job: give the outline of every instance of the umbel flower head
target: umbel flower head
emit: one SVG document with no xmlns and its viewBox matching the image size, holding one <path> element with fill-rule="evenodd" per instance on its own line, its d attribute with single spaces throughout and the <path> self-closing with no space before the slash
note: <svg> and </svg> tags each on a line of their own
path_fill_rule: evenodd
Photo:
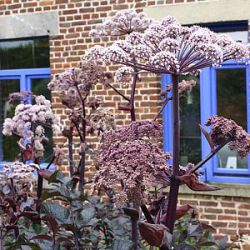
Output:
<svg viewBox="0 0 250 250">
<path fill-rule="evenodd" d="M 98 170 L 94 177 L 95 182 L 94 187 L 98 189 L 104 188 L 108 189 L 113 187 L 117 192 L 115 196 L 116 203 L 121 206 L 127 202 L 132 203 L 135 207 L 140 205 L 142 199 L 143 199 L 145 190 L 155 184 L 155 177 L 159 171 L 166 167 L 166 161 L 168 158 L 163 152 L 159 143 L 159 139 L 161 136 L 162 127 L 157 122 L 147 121 L 137 121 L 130 123 L 132 124 L 119 127 L 114 130 L 109 130 L 104 133 L 102 138 L 98 156 L 97 155 Z"/>
<path fill-rule="evenodd" d="M 93 62 L 87 61 L 89 62 L 83 61 L 79 68 L 73 68 L 69 69 L 62 73 L 56 74 L 53 80 L 48 84 L 48 88 L 53 91 L 57 91 L 62 101 L 67 107 L 72 108 L 78 105 L 81 101 L 81 97 L 84 98 L 88 95 L 90 90 L 92 89 L 94 85 L 98 83 L 107 84 L 111 78 L 111 73 L 105 72 L 104 68 L 97 64 Z"/>
<path fill-rule="evenodd" d="M 234 150 L 238 153 L 240 157 L 244 157 L 248 155 L 250 152 L 250 136 L 241 126 L 237 125 L 235 121 L 223 117 L 217 116 L 213 116 L 206 121 L 206 126 L 211 126 L 211 130 L 210 135 L 212 142 L 215 145 L 220 145 L 226 141 L 229 141 L 228 145 L 229 149 Z"/>
<path fill-rule="evenodd" d="M 104 23 L 97 25 L 95 29 L 91 31 L 91 35 L 96 37 L 109 35 L 112 36 L 119 36 L 129 34 L 136 31 L 139 32 L 143 31 L 148 27 L 151 22 L 151 19 L 146 17 L 147 16 L 143 13 L 138 13 L 134 10 L 122 10 L 124 11 L 117 12 L 117 13 L 114 17 L 108 18 L 104 21 Z"/>
<path fill-rule="evenodd" d="M 179 24 L 175 18 L 171 17 L 166 17 L 161 22 L 153 21 L 141 32 L 134 30 L 127 34 L 124 40 L 117 41 L 107 48 L 101 46 L 97 46 L 90 49 L 85 57 L 88 59 L 98 60 L 107 63 L 113 63 L 128 66 L 136 66 L 136 69 L 155 73 L 188 74 L 194 74 L 198 73 L 200 69 L 210 66 L 218 66 L 223 62 L 230 59 L 245 59 L 249 58 L 249 50 L 247 46 L 239 42 L 236 42 L 227 35 L 214 33 L 208 29 L 197 26 L 186 27 Z M 116 26 L 122 25 L 123 21 L 118 19 Z"/>
</svg>

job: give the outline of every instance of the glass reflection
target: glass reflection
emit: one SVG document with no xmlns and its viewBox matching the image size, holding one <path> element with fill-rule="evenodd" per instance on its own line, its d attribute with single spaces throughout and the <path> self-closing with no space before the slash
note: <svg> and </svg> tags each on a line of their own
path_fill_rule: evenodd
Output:
<svg viewBox="0 0 250 250">
<path fill-rule="evenodd" d="M 245 69 L 221 69 L 216 71 L 217 87 L 217 114 L 224 117 L 232 119 L 245 129 L 247 128 L 246 95 L 246 74 Z M 238 157 L 235 151 L 231 150 L 226 146 L 219 151 L 218 158 L 219 168 L 236 169 L 247 169 L 247 157 L 243 158 Z"/>
<path fill-rule="evenodd" d="M 189 162 L 194 163 L 198 163 L 201 159 L 201 138 L 199 126 L 200 120 L 200 94 L 199 77 L 184 77 L 179 80 L 189 80 L 193 79 L 197 82 L 195 87 L 191 91 L 187 91 L 184 95 L 180 100 L 180 118 L 181 122 L 180 141 L 181 145 L 180 146 L 180 161 L 181 165 L 185 166 Z"/>
<path fill-rule="evenodd" d="M 10 93 L 19 91 L 19 80 L 0 80 L 0 128 L 2 132 L 4 119 L 10 116 L 11 118 L 14 114 L 16 105 L 18 104 L 17 102 L 12 104 L 8 103 Z M 0 141 L 2 150 L 1 155 L 1 161 L 13 161 L 18 158 L 17 157 L 19 153 L 19 148 L 17 144 L 17 140 L 18 139 L 13 136 L 5 136 L 1 133 Z"/>
</svg>

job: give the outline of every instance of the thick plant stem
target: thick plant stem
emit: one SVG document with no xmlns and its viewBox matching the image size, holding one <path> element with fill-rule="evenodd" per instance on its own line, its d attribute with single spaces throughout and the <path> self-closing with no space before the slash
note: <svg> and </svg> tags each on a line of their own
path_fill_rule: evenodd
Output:
<svg viewBox="0 0 250 250">
<path fill-rule="evenodd" d="M 137 250 L 138 248 L 138 220 L 134 219 L 131 219 L 132 231 L 132 238 L 133 246 L 134 244 L 133 250 Z"/>
<path fill-rule="evenodd" d="M 131 109 L 130 111 L 131 115 L 131 119 L 132 121 L 136 121 L 135 109 L 134 104 L 135 106 L 134 101 L 135 95 L 136 85 L 138 77 L 138 71 L 136 67 L 134 67 L 134 74 L 133 76 L 132 87 L 130 101 Z"/>
<path fill-rule="evenodd" d="M 79 184 L 79 190 L 80 192 L 84 192 L 84 187 L 85 171 L 85 154 L 84 150 L 81 150 L 81 157 L 79 165 L 79 175 L 80 179 Z"/>
<path fill-rule="evenodd" d="M 141 209 L 148 223 L 155 224 L 155 223 L 151 215 L 146 206 L 147 205 L 142 204 L 144 205 L 141 205 Z"/>
<path fill-rule="evenodd" d="M 74 169 L 73 154 L 73 130 L 72 132 L 73 128 L 72 130 L 71 128 L 70 133 L 68 137 L 68 150 L 69 160 L 69 164 L 70 176 L 73 177 L 74 173 Z"/>
<path fill-rule="evenodd" d="M 180 119 L 179 102 L 178 81 L 178 76 L 176 75 L 172 75 L 172 82 L 173 86 L 172 91 L 172 95 L 173 117 L 173 172 L 172 174 L 170 187 L 169 198 L 167 213 L 167 219 L 166 224 L 168 228 L 170 233 L 173 233 L 177 203 L 178 200 L 179 182 L 176 177 L 179 175 L 179 166 L 180 138 Z"/>
<path fill-rule="evenodd" d="M 78 131 L 80 138 L 81 143 L 80 160 L 78 168 L 79 176 L 79 190 L 80 192 L 84 192 L 84 187 L 85 169 L 85 163 L 86 165 L 85 159 L 86 155 L 85 157 L 86 137 L 86 122 L 85 117 L 86 119 L 85 101 L 87 97 L 87 95 L 83 98 L 78 87 L 78 84 L 75 85 L 75 86 L 79 96 L 81 103 L 83 116 L 82 119 L 82 131 Z"/>
</svg>

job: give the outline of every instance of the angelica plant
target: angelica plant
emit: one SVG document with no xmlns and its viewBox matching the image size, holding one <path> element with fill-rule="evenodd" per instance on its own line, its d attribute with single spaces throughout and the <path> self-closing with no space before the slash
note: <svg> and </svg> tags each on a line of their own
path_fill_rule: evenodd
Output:
<svg viewBox="0 0 250 250">
<path fill-rule="evenodd" d="M 109 84 L 112 89 L 123 98 L 126 103 L 119 105 L 120 109 L 130 112 L 131 124 L 109 132 L 103 135 L 100 148 L 100 165 L 96 177 L 96 182 L 99 187 L 109 188 L 112 182 L 120 182 L 122 192 L 117 190 L 117 198 L 130 204 L 132 196 L 137 197 L 137 203 L 142 204 L 144 194 L 147 190 L 150 182 L 152 186 L 158 181 L 164 186 L 170 186 L 167 204 L 164 208 L 165 214 L 162 220 L 155 220 L 150 215 L 145 205 L 141 207 L 149 223 L 153 224 L 157 221 L 162 223 L 167 227 L 153 227 L 149 227 L 143 235 L 148 235 L 148 239 L 158 232 L 158 247 L 168 250 L 171 246 L 164 232 L 173 233 L 175 220 L 178 213 L 177 205 L 179 185 L 185 184 L 192 189 L 197 191 L 204 190 L 217 190 L 217 187 L 212 187 L 200 182 L 197 170 L 208 160 L 212 157 L 225 145 L 229 142 L 229 148 L 237 151 L 240 156 L 244 156 L 250 152 L 250 136 L 234 122 L 223 118 L 216 117 L 208 119 L 207 125 L 213 127 L 209 134 L 202 126 L 201 128 L 211 147 L 211 153 L 202 161 L 196 165 L 190 164 L 185 168 L 180 168 L 180 115 L 179 100 L 184 90 L 189 90 L 194 86 L 193 82 L 180 82 L 180 77 L 184 75 L 197 75 L 204 67 L 218 66 L 225 61 L 232 59 L 239 61 L 246 61 L 249 57 L 249 47 L 239 42 L 236 42 L 227 35 L 214 33 L 208 29 L 197 26 L 186 27 L 181 25 L 174 17 L 167 16 L 161 21 L 150 19 L 144 15 L 133 10 L 126 10 L 117 13 L 114 17 L 109 18 L 89 33 L 94 37 L 117 36 L 121 39 L 106 47 L 98 45 L 89 49 L 83 59 L 94 61 L 100 64 L 118 66 L 115 76 L 116 81 L 122 83 L 126 82 L 130 89 L 130 97 L 126 96 L 113 86 Z M 136 131 L 130 131 L 133 126 L 147 122 L 136 121 L 136 111 L 134 103 L 137 84 L 140 75 L 145 73 L 162 74 L 171 74 L 173 83 L 162 92 L 163 102 L 162 107 L 154 120 L 157 120 L 167 103 L 172 102 L 173 130 L 173 152 L 171 152 L 173 159 L 173 165 L 168 164 L 158 149 L 154 150 L 155 143 L 150 136 L 146 144 L 140 144 L 142 149 L 138 148 L 138 135 L 140 135 L 140 125 Z M 137 238 L 133 235 L 134 249 L 137 249 Z M 157 214 L 157 218 L 162 215 L 162 207 Z M 150 130 L 157 131 L 158 125 Z M 139 211 L 138 205 L 133 207 Z M 151 159 L 154 159 L 154 164 L 151 164 Z M 124 132 L 129 133 L 123 137 Z M 148 165 L 151 170 L 147 172 Z M 147 174 L 145 179 L 144 170 Z M 141 140 L 146 140 L 142 136 Z"/>
</svg>

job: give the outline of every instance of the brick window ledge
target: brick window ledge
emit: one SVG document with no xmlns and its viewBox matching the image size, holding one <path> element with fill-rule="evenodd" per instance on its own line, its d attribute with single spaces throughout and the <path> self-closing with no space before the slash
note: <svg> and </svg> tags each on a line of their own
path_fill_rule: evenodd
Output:
<svg viewBox="0 0 250 250">
<path fill-rule="evenodd" d="M 237 197 L 250 198 L 250 191 L 249 193 L 250 185 L 248 184 L 228 184 L 214 183 L 210 183 L 208 184 L 214 185 L 223 189 L 216 191 L 200 191 L 202 192 L 194 191 L 190 190 L 187 186 L 184 186 L 184 185 L 180 187 L 180 194 L 191 194 L 211 196 L 216 196 L 233 197 Z"/>
</svg>

